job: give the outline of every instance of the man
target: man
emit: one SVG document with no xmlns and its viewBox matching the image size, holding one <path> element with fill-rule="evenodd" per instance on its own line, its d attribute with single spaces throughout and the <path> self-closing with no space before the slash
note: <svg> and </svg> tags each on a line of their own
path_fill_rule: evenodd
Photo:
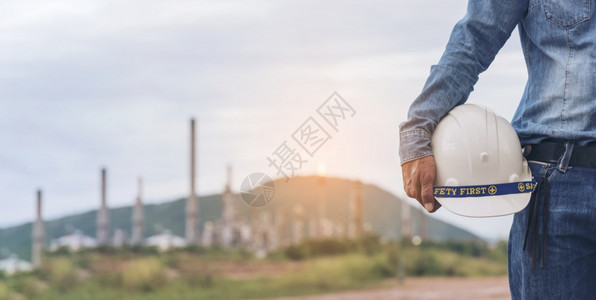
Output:
<svg viewBox="0 0 596 300">
<path fill-rule="evenodd" d="M 540 183 L 533 193 L 530 205 L 515 215 L 509 239 L 509 279 L 512 299 L 550 299 L 554 298 L 585 299 L 593 298 L 592 286 L 596 283 L 596 21 L 596 0 L 469 0 L 466 16 L 454 28 L 445 51 L 438 64 L 433 67 L 421 94 L 411 105 L 406 122 L 400 124 L 400 153 L 404 186 L 407 195 L 414 198 L 430 212 L 436 211 L 441 205 L 433 198 L 433 183 L 435 175 L 435 164 L 430 145 L 430 139 L 436 125 L 452 108 L 466 101 L 480 73 L 487 69 L 516 26 L 519 30 L 521 42 L 528 70 L 528 82 L 512 123 L 519 137 L 534 177 Z"/>
</svg>

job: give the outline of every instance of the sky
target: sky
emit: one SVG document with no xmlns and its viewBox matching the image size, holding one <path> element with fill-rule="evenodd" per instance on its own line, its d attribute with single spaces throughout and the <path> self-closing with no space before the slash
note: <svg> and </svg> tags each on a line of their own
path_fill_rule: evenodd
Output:
<svg viewBox="0 0 596 300">
<path fill-rule="evenodd" d="M 137 177 L 144 179 L 143 198 L 150 204 L 186 197 L 189 190 L 189 119 L 196 118 L 198 126 L 198 196 L 222 192 L 226 181 L 226 165 L 233 166 L 232 188 L 238 190 L 244 177 L 255 172 L 278 176 L 267 160 L 309 117 L 318 118 L 316 110 L 336 91 L 356 112 L 341 122 L 336 131 L 327 127 L 330 138 L 294 175 L 313 175 L 324 165 L 326 175 L 361 180 L 404 197 L 398 153 L 398 123 L 405 121 L 408 107 L 421 90 L 431 66 L 438 61 L 455 23 L 465 15 L 466 0 L 344 1 L 227 1 L 84 0 L 68 1 L 9 0 L 0 2 L 0 206 L 0 228 L 33 220 L 36 189 L 44 190 L 44 218 L 51 219 L 96 208 L 100 200 L 100 169 L 108 169 L 108 205 L 113 207 L 131 205 L 137 193 Z M 516 31 L 488 70 L 482 74 L 468 102 L 486 105 L 510 121 L 523 91 L 527 75 Z M 512 217 L 474 219 L 457 216 L 443 209 L 434 215 L 489 239 L 506 238 Z"/>
</svg>

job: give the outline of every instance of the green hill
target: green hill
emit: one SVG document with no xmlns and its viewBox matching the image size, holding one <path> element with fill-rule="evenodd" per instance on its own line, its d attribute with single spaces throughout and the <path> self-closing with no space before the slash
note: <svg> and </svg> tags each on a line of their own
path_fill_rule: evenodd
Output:
<svg viewBox="0 0 596 300">
<path fill-rule="evenodd" d="M 374 185 L 362 183 L 363 215 L 364 222 L 370 224 L 373 231 L 386 238 L 398 239 L 401 231 L 401 199 L 394 195 Z M 317 188 L 319 184 L 318 177 L 314 176 L 306 177 L 293 177 L 287 183 L 282 180 L 275 181 L 275 197 L 271 204 L 274 208 L 289 209 L 298 202 L 303 206 L 306 216 L 316 211 Z M 324 194 L 327 201 L 326 209 L 328 218 L 333 219 L 348 220 L 349 201 L 353 191 L 353 181 L 339 178 L 326 178 Z M 412 227 L 414 234 L 418 233 L 420 215 L 425 214 L 427 221 L 427 233 L 429 238 L 437 240 L 455 239 L 459 240 L 480 239 L 477 236 L 465 230 L 439 220 L 424 212 L 417 207 L 410 207 L 410 214 L 413 222 Z"/>
<path fill-rule="evenodd" d="M 363 184 L 362 189 L 364 222 L 370 224 L 373 231 L 384 237 L 391 239 L 399 238 L 401 223 L 401 199 L 374 185 Z M 293 177 L 287 183 L 282 180 L 275 181 L 275 198 L 265 209 L 274 209 L 291 210 L 297 203 L 301 204 L 307 217 L 316 211 L 318 176 Z M 184 220 L 185 198 L 162 203 L 145 205 L 145 236 L 154 235 L 160 228 L 167 228 L 177 235 L 184 236 Z M 339 220 L 348 220 L 348 202 L 352 194 L 353 181 L 339 178 L 325 178 L 325 194 L 327 202 L 327 214 L 330 219 Z M 69 230 L 75 228 L 90 236 L 95 236 L 97 209 L 84 213 L 68 216 L 45 222 L 46 236 L 46 246 L 50 240 L 67 234 Z M 17 254 L 24 259 L 29 259 L 31 254 L 31 235 L 32 225 L 31 222 L 0 230 L 0 249 L 5 249 Z M 451 239 L 466 240 L 480 238 L 467 231 L 427 215 L 427 230 L 429 238 L 437 240 Z M 218 221 L 222 211 L 221 194 L 199 197 L 199 233 L 205 221 Z M 132 210 L 131 206 L 110 209 L 110 217 L 111 229 L 121 229 L 130 235 Z M 413 221 L 413 230 L 416 235 L 421 213 L 418 208 L 410 207 Z M 245 209 L 244 213 L 248 216 L 248 208 L 242 204 Z M 237 200 L 241 201 L 240 197 L 236 194 Z"/>
</svg>

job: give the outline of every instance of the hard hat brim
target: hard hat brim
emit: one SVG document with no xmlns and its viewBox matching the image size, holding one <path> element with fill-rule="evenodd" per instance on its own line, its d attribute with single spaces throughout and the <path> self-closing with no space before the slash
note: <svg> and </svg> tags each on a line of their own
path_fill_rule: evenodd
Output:
<svg viewBox="0 0 596 300">
<path fill-rule="evenodd" d="M 461 198 L 446 198 L 436 197 L 436 200 L 444 207 L 448 210 L 456 214 L 468 217 L 493 217 L 509 215 L 516 213 L 524 209 L 530 201 L 531 193 L 522 193 L 520 194 L 513 194 L 507 195 Z"/>
</svg>

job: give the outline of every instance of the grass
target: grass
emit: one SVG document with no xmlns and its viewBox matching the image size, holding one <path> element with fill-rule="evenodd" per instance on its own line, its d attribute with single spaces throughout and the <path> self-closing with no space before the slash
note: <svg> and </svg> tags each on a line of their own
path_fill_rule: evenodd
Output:
<svg viewBox="0 0 596 300">
<path fill-rule="evenodd" d="M 376 269 L 375 262 L 360 254 L 348 254 L 339 256 L 319 258 L 309 261 L 305 268 L 297 272 L 284 273 L 277 276 L 265 276 L 243 280 L 233 280 L 222 277 L 213 277 L 207 280 L 200 274 L 194 274 L 197 278 L 189 277 L 175 279 L 165 284 L 164 279 L 150 276 L 160 274 L 155 271 L 156 266 L 148 267 L 142 263 L 124 271 L 120 285 L 114 282 L 107 284 L 105 280 L 89 280 L 78 285 L 66 293 L 56 288 L 41 295 L 39 299 L 112 299 L 116 298 L 137 299 L 242 299 L 311 294 L 359 288 L 372 284 L 383 277 Z M 151 271 L 142 273 L 139 271 L 151 268 Z M 155 264 L 155 260 L 151 260 L 150 265 Z M 129 279 L 125 274 L 131 274 Z"/>
<path fill-rule="evenodd" d="M 304 243 L 290 250 L 291 255 L 286 255 L 284 250 L 273 254 L 268 259 L 258 260 L 243 251 L 225 251 L 221 249 L 191 249 L 159 253 L 130 250 L 95 250 L 76 253 L 46 254 L 43 268 L 35 272 L 4 277 L 0 284 L 0 299 L 249 299 L 325 293 L 373 286 L 385 279 L 399 276 L 402 261 L 406 276 L 455 276 L 466 277 L 504 275 L 507 271 L 502 244 L 492 250 L 485 245 L 460 245 L 432 244 L 416 247 L 403 243 L 382 243 L 377 240 L 369 240 L 366 246 L 346 241 Z M 331 245 L 328 252 L 322 245 Z"/>
</svg>

